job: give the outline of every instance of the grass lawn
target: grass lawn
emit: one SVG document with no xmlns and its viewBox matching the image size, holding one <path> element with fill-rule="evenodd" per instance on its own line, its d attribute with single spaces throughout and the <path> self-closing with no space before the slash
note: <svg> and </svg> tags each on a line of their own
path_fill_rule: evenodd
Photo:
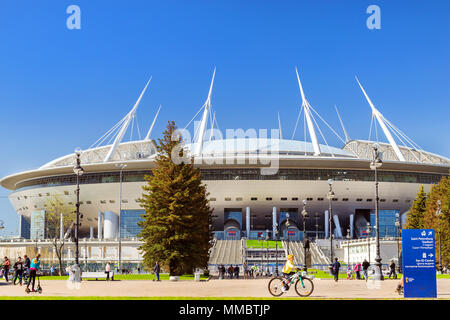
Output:
<svg viewBox="0 0 450 320">
<path fill-rule="evenodd" d="M 120 275 L 116 274 L 118 275 L 114 275 L 114 280 L 153 280 L 157 277 L 153 274 L 130 274 Z M 42 280 L 67 280 L 69 276 L 43 276 L 39 278 Z M 194 280 L 194 275 L 184 275 L 179 277 L 181 281 L 182 280 Z M 160 280 L 169 280 L 169 274 L 160 274 Z M 201 280 L 205 280 L 209 278 L 202 275 L 200 278 Z M 99 279 L 100 282 L 102 280 L 105 281 L 105 279 Z M 88 278 L 85 280 L 89 280 Z M 92 279 L 95 280 L 95 278 Z"/>
<path fill-rule="evenodd" d="M 270 241 L 260 240 L 246 240 L 246 247 L 249 248 L 261 248 L 262 245 L 265 250 L 267 247 L 267 243 L 269 246 L 269 248 L 271 248 L 275 249 L 276 247 L 276 243 L 278 243 L 278 249 L 282 250 L 283 249 L 282 242 L 280 241 L 268 240 Z"/>
</svg>

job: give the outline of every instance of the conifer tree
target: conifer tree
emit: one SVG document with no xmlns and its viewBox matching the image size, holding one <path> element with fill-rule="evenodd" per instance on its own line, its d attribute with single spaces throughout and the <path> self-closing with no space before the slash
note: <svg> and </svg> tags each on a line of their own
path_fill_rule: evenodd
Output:
<svg viewBox="0 0 450 320">
<path fill-rule="evenodd" d="M 416 197 L 408 213 L 407 218 L 405 229 L 420 229 L 424 227 L 424 215 L 426 208 L 426 202 L 427 196 L 424 190 L 423 184 L 421 185 Z"/>
<path fill-rule="evenodd" d="M 151 270 L 157 260 L 162 267 L 167 268 L 172 276 L 177 276 L 187 273 L 191 273 L 196 268 L 207 268 L 209 257 L 211 234 L 211 213 L 206 186 L 202 183 L 200 169 L 194 168 L 192 159 L 179 163 L 176 158 L 180 157 L 186 159 L 183 150 L 180 146 L 182 139 L 174 134 L 176 130 L 174 122 L 169 122 L 162 139 L 158 139 L 157 149 L 158 153 L 155 159 L 155 166 L 152 170 L 152 176 L 146 176 L 147 184 L 143 186 L 143 194 L 139 204 L 146 210 L 142 220 L 139 225 L 142 229 L 139 235 L 144 241 L 140 248 L 143 253 L 143 262 L 146 269 Z"/>
<path fill-rule="evenodd" d="M 426 210 L 424 216 L 424 228 L 435 230 L 436 260 L 437 262 L 439 259 L 439 237 L 438 218 L 436 214 L 438 207 L 438 200 L 442 201 L 441 202 L 440 228 L 441 234 L 441 247 L 442 251 L 441 253 L 443 265 L 450 263 L 450 216 L 449 212 L 450 200 L 450 179 L 447 177 L 443 177 L 438 184 L 433 186 L 428 195 L 426 203 Z"/>
</svg>

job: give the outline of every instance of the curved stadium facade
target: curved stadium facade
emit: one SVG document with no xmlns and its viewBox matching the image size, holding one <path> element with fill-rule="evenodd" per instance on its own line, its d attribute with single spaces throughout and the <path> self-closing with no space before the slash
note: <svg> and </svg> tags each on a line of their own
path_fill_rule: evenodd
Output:
<svg viewBox="0 0 450 320">
<path fill-rule="evenodd" d="M 213 212 L 213 227 L 217 239 L 257 238 L 268 233 L 272 238 L 278 229 L 282 237 L 287 235 L 296 241 L 303 238 L 303 218 L 301 213 L 305 199 L 307 212 L 306 227 L 308 236 L 328 237 L 329 201 L 326 196 L 329 189 L 328 179 L 333 179 L 332 187 L 336 196 L 331 201 L 332 208 L 333 232 L 336 238 L 344 238 L 348 228 L 352 238 L 366 237 L 367 222 L 374 225 L 375 192 L 374 173 L 370 168 L 373 141 L 347 139 L 341 148 L 318 143 L 313 120 L 313 109 L 306 99 L 298 77 L 302 98 L 302 108 L 311 142 L 277 138 L 241 137 L 214 139 L 212 135 L 208 136 L 207 121 L 211 113 L 211 98 L 212 82 L 194 141 L 183 146 L 195 160 L 195 164 L 201 171 L 204 182 L 207 186 Z M 113 143 L 106 145 L 98 145 L 84 151 L 81 156 L 81 164 L 85 170 L 80 181 L 80 210 L 83 214 L 81 229 L 81 237 L 116 239 L 120 233 L 121 238 L 135 238 L 139 230 L 137 222 L 143 212 L 139 203 L 146 175 L 151 175 L 156 153 L 155 141 L 150 138 L 151 129 L 144 140 L 123 142 L 123 136 L 134 116 L 145 89 L 136 104 L 115 128 L 115 138 Z M 398 145 L 392 135 L 394 128 L 373 105 L 361 86 L 372 109 L 372 113 L 387 138 L 388 143 L 379 143 L 383 164 L 378 170 L 379 189 L 380 235 L 395 235 L 395 218 L 398 213 L 404 223 L 406 214 L 420 186 L 424 185 L 426 191 L 443 177 L 449 174 L 450 160 L 412 146 Z M 24 238 L 44 238 L 43 226 L 47 200 L 57 195 L 60 200 L 75 207 L 76 176 L 73 171 L 75 156 L 71 154 L 52 161 L 35 170 L 12 174 L 0 180 L 0 184 L 11 191 L 9 198 L 21 221 L 20 236 Z M 120 183 L 120 170 L 117 164 L 124 164 L 122 183 L 122 204 L 119 197 Z M 285 229 L 286 221 L 290 221 L 290 230 Z"/>
</svg>

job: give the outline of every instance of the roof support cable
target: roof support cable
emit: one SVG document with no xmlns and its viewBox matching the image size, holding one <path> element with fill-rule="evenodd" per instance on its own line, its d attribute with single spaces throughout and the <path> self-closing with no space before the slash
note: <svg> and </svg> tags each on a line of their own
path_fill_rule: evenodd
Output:
<svg viewBox="0 0 450 320">
<path fill-rule="evenodd" d="M 296 132 L 297 126 L 298 128 L 298 123 L 303 110 L 303 108 L 300 108 L 300 110 L 298 114 L 298 115 L 294 129 L 292 136 L 291 140 L 292 139 L 293 141 Z"/>
<path fill-rule="evenodd" d="M 397 138 L 402 144 L 411 154 L 416 160 L 416 161 L 420 163 L 421 162 L 414 153 L 415 152 L 412 152 L 411 148 L 407 146 L 407 145 L 401 138 L 397 132 L 391 127 L 390 127 L 389 123 L 386 123 L 389 128 L 391 128 L 392 131 Z"/>
<path fill-rule="evenodd" d="M 345 146 L 346 141 L 329 125 L 320 115 L 313 107 L 310 107 L 323 123 L 325 123 L 325 124 L 344 144 Z M 316 123 L 317 127 L 319 126 Z"/>
<path fill-rule="evenodd" d="M 333 156 L 331 157 L 335 157 L 335 156 L 327 142 L 327 141 L 324 136 L 319 126 L 318 125 L 314 116 L 312 116 L 312 121 L 313 119 L 314 123 L 316 126 L 321 136 L 328 148 L 329 153 Z M 314 109 L 313 110 L 314 112 Z"/>
<path fill-rule="evenodd" d="M 406 141 L 410 143 L 411 146 L 419 152 L 432 163 L 432 162 L 426 155 L 424 150 L 404 133 L 390 122 L 386 119 L 386 121 L 390 126 L 393 130 L 400 134 Z"/>
<path fill-rule="evenodd" d="M 371 141 L 372 127 L 373 127 L 374 115 L 372 111 L 372 113 L 371 122 L 369 132 L 368 141 Z"/>
<path fill-rule="evenodd" d="M 141 138 L 140 129 L 138 124 L 138 120 L 136 115 L 136 124 L 138 136 L 139 140 L 143 140 Z"/>
<path fill-rule="evenodd" d="M 194 116 L 188 123 L 184 128 L 185 130 L 197 116 L 205 107 L 205 105 L 203 105 Z"/>
<path fill-rule="evenodd" d="M 419 146 L 402 132 L 402 131 L 397 128 L 390 122 L 386 119 L 386 123 L 391 129 L 398 138 L 410 152 L 419 163 L 420 163 L 424 162 L 417 158 L 417 157 L 411 149 L 414 149 L 426 159 L 431 163 L 433 163 L 432 162 L 423 151 L 423 149 Z M 403 142 L 403 140 L 399 137 L 401 136 L 407 143 Z M 407 142 L 410 146 L 408 147 Z"/>
<path fill-rule="evenodd" d="M 130 141 L 132 141 L 133 132 L 135 119 L 135 116 L 133 115 L 131 120 L 131 124 L 130 137 Z"/>
<path fill-rule="evenodd" d="M 110 134 L 117 129 L 117 127 L 121 126 L 126 119 L 126 117 L 124 117 L 109 130 L 96 141 L 88 148 L 96 147 L 100 145 L 103 141 L 107 139 Z"/>
<path fill-rule="evenodd" d="M 377 128 L 377 124 L 375 121 L 375 130 L 376 140 L 379 144 L 379 140 Z"/>
<path fill-rule="evenodd" d="M 306 146 L 306 138 L 307 140 L 306 133 L 306 111 L 303 115 L 304 123 L 304 146 L 305 156 L 307 155 Z"/>
</svg>

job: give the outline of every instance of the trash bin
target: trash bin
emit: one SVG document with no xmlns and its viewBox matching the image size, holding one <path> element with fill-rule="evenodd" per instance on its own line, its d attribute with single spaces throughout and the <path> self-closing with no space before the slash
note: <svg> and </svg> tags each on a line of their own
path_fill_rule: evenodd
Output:
<svg viewBox="0 0 450 320">
<path fill-rule="evenodd" d="M 68 271 L 69 271 L 69 280 L 73 282 L 81 282 L 81 270 L 79 266 L 75 264 L 71 266 L 70 267 Z"/>
<path fill-rule="evenodd" d="M 202 272 L 195 272 L 194 275 L 194 280 L 196 281 L 200 281 L 201 273 Z"/>
</svg>

